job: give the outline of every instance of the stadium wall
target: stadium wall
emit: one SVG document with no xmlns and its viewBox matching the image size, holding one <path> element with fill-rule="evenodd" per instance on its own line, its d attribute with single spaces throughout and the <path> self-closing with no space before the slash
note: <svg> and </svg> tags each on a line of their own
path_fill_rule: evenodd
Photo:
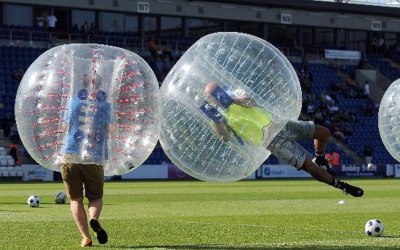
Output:
<svg viewBox="0 0 400 250">
<path fill-rule="evenodd" d="M 275 7 L 272 5 L 268 7 L 262 7 L 255 5 L 244 5 L 213 2 L 178 0 L 174 1 L 168 0 L 124 0 L 102 1 L 90 0 L 86 1 L 76 0 L 54 0 L 50 1 L 44 0 L 0 0 L 0 2 L 12 4 L 38 5 L 43 6 L 82 9 L 88 9 L 129 13 L 135 13 L 192 17 L 214 19 L 234 20 L 260 22 L 267 23 L 282 23 L 290 25 L 301 25 L 305 26 L 335 28 L 395 32 L 400 31 L 400 16 L 392 17 L 380 13 L 367 15 L 338 11 L 317 11 L 296 9 L 288 7 Z M 359 6 L 360 9 L 365 6 Z"/>
<path fill-rule="evenodd" d="M 164 164 L 143 165 L 131 172 L 120 176 L 114 176 L 106 177 L 106 180 L 120 179 L 125 180 L 185 180 L 194 179 L 172 164 L 168 163 L 162 163 Z M 391 177 L 400 178 L 400 164 L 381 164 L 373 165 L 369 167 L 364 164 L 345 164 L 333 167 L 337 176 L 354 178 L 363 177 L 375 177 L 373 178 Z M 286 164 L 282 164 L 278 165 L 264 164 L 246 179 L 250 180 L 259 179 L 270 179 L 293 178 L 312 178 L 309 174 L 303 171 L 299 171 L 291 166 Z M 21 172 L 13 170 L 14 174 L 8 173 L 3 173 L 1 170 L 0 180 L 11 180 L 34 181 L 54 181 L 54 172 L 35 164 L 25 164 L 20 167 Z"/>
</svg>

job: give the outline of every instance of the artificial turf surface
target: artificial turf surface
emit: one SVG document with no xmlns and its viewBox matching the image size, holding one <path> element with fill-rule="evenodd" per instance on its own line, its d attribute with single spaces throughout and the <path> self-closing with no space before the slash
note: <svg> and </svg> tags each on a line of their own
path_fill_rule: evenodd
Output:
<svg viewBox="0 0 400 250">
<path fill-rule="evenodd" d="M 342 249 L 400 249 L 400 198 L 399 179 L 356 179 L 347 182 L 364 187 L 365 195 L 361 198 L 354 198 L 343 194 L 338 190 L 313 180 L 277 180 L 245 181 L 219 184 L 194 181 L 164 181 L 106 182 L 105 189 L 104 206 L 101 221 L 109 235 L 109 242 L 103 247 L 94 240 L 94 248 L 109 249 Z M 71 217 L 68 204 L 59 205 L 53 202 L 56 191 L 63 191 L 63 183 L 0 183 L 0 249 L 80 249 L 80 237 Z M 364 234 L 364 226 L 367 221 L 377 217 L 386 225 L 383 237 L 369 237 Z M 37 208 L 29 208 L 25 200 L 32 194 L 40 195 L 42 204 Z M 344 205 L 337 204 L 341 200 L 347 201 Z"/>
</svg>

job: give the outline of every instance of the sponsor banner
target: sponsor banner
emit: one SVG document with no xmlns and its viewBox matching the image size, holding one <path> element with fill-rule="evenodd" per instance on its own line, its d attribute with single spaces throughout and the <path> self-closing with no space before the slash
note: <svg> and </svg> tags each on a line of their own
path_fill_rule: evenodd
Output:
<svg viewBox="0 0 400 250">
<path fill-rule="evenodd" d="M 360 60 L 361 58 L 361 52 L 359 51 L 340 50 L 330 50 L 326 49 L 325 52 L 325 58 L 338 59 L 345 59 Z"/>
<path fill-rule="evenodd" d="M 340 167 L 334 168 L 335 171 L 338 176 L 355 177 L 382 177 L 386 176 L 386 164 L 380 164 L 372 165 L 372 167 L 368 168 L 366 164 L 347 164 L 345 165 L 341 165 Z"/>
<path fill-rule="evenodd" d="M 307 172 L 298 170 L 294 167 L 290 165 L 262 165 L 262 178 L 307 178 L 311 177 Z"/>
<path fill-rule="evenodd" d="M 23 181 L 53 181 L 53 174 L 54 172 L 39 165 L 31 164 L 24 164 L 23 166 L 22 164 L 23 176 Z"/>
<path fill-rule="evenodd" d="M 158 164 L 156 165 L 142 165 L 135 169 L 133 171 L 123 175 L 121 175 L 121 179 L 167 179 L 168 177 L 168 166 L 165 164 Z"/>
</svg>

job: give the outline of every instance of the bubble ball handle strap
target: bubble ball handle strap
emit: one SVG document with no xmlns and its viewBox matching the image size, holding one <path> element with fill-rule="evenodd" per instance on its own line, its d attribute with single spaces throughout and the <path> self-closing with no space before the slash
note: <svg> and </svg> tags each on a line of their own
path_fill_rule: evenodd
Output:
<svg viewBox="0 0 400 250">
<path fill-rule="evenodd" d="M 100 102 L 105 102 L 107 98 L 107 95 L 105 91 L 101 90 L 99 90 L 98 92 L 97 90 L 96 96 L 96 100 Z"/>
<path fill-rule="evenodd" d="M 82 89 L 80 90 L 79 90 L 78 94 L 78 98 L 81 100 L 86 100 L 88 97 L 88 90 L 86 89 Z"/>
</svg>

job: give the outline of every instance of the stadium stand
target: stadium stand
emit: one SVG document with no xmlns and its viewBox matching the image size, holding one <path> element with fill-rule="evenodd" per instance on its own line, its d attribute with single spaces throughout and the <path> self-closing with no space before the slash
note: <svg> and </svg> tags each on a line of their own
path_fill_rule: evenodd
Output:
<svg viewBox="0 0 400 250">
<path fill-rule="evenodd" d="M 142 37 L 138 37 L 137 32 L 128 31 L 114 32 L 99 30 L 93 33 L 67 32 L 50 34 L 40 27 L 11 24 L 0 24 L 0 38 L 1 42 L 0 52 L 0 118 L 4 117 L 6 113 L 14 113 L 14 101 L 19 82 L 14 76 L 14 72 L 25 71 L 34 60 L 48 48 L 63 43 L 99 43 L 117 46 L 132 50 L 147 60 L 161 82 L 168 71 L 190 45 L 194 43 L 200 36 L 218 30 L 218 26 L 207 25 L 195 28 L 195 36 L 173 35 L 174 30 L 160 30 L 150 36 L 157 35 L 157 45 L 160 57 L 155 60 L 146 47 L 146 40 Z M 307 64 L 307 70 L 312 76 L 311 91 L 316 98 L 313 103 L 314 109 L 324 108 L 324 101 L 319 98 L 332 88 L 332 83 L 344 82 L 344 75 L 354 80 L 358 67 L 354 64 L 343 62 L 333 68 L 332 61 L 325 60 L 321 56 L 324 48 L 332 48 L 351 49 L 350 43 L 332 44 L 323 44 L 311 43 L 311 49 L 305 40 L 301 47 L 296 42 L 303 40 L 298 30 L 293 32 L 289 26 L 277 26 L 281 24 L 272 24 L 273 30 L 283 30 L 285 38 L 270 34 L 271 42 L 290 58 L 301 79 L 305 65 L 303 61 L 305 56 L 310 56 L 316 58 Z M 374 163 L 394 163 L 394 160 L 384 148 L 380 139 L 377 124 L 377 112 L 375 108 L 370 116 L 362 112 L 368 104 L 375 102 L 375 100 L 363 98 L 357 94 L 361 88 L 357 86 L 347 86 L 347 91 L 340 91 L 334 94 L 338 112 L 344 113 L 350 110 L 355 111 L 356 121 L 350 122 L 352 134 L 346 134 L 344 140 L 339 138 L 330 142 L 328 146 L 328 152 L 334 151 L 340 153 L 341 163 L 353 163 L 361 159 L 364 146 L 369 143 L 374 149 Z M 360 50 L 368 52 L 363 60 L 364 63 L 376 69 L 390 81 L 400 78 L 399 66 L 395 63 L 400 61 L 400 54 L 399 49 L 400 35 L 397 33 L 397 43 L 392 43 L 386 55 L 371 51 L 367 46 Z M 150 158 L 144 164 L 159 164 L 168 160 L 158 143 Z M 0 157 L 0 175 L 6 172 L 8 166 L 4 157 Z M 293 8 L 302 11 L 301 2 L 292 6 L 288 1 L 282 1 L 280 5 Z M 377 14 L 383 13 L 381 8 L 364 8 L 366 13 Z M 324 125 L 332 125 L 332 116 L 337 116 L 337 111 L 325 117 Z M 325 8 L 322 3 L 311 5 L 307 2 L 307 6 L 311 6 L 310 11 Z M 301 143 L 310 153 L 314 150 L 311 142 Z M 266 163 L 274 164 L 278 163 L 278 159 L 272 155 Z M 305 106 L 302 113 L 302 118 L 310 118 Z M 325 5 L 332 11 L 340 12 L 340 8 Z M 264 7 L 263 1 L 254 1 L 254 4 Z M 352 6 L 348 11 L 356 13 L 358 8 Z M 385 12 L 389 15 L 395 15 L 393 11 Z M 272 5 L 272 1 L 264 1 Z M 294 34 L 294 45 L 292 34 Z M 238 1 L 242 3 L 247 1 Z"/>
</svg>

